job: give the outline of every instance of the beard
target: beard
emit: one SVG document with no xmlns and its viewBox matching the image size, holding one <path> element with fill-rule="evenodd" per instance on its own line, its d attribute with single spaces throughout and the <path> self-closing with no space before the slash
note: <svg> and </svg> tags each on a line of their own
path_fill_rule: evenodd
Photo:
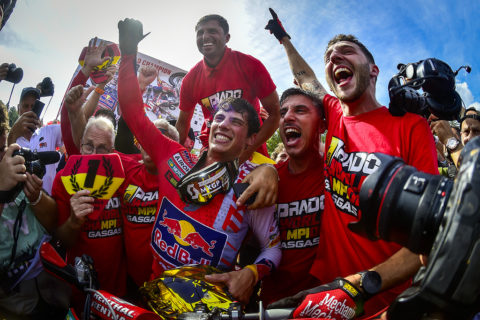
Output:
<svg viewBox="0 0 480 320">
<path fill-rule="evenodd" d="M 335 79 L 330 79 L 330 77 L 327 77 L 327 82 L 330 88 L 335 95 L 340 101 L 348 103 L 355 101 L 361 97 L 369 85 L 370 81 L 370 67 L 369 63 L 359 65 L 354 71 L 355 83 L 356 87 L 352 93 L 347 95 L 339 90 L 335 87 Z"/>
</svg>

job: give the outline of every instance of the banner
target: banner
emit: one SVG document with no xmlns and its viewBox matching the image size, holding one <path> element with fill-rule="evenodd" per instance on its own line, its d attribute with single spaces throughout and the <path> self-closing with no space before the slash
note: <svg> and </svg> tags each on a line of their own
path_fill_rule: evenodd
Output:
<svg viewBox="0 0 480 320">
<path fill-rule="evenodd" d="M 139 52 L 137 55 L 137 72 L 143 66 L 154 66 L 158 71 L 158 78 L 148 85 L 143 95 L 143 99 L 145 106 L 145 112 L 152 122 L 160 117 L 168 121 L 178 119 L 179 113 L 179 103 L 180 89 L 183 78 L 187 72 L 184 70 L 152 57 Z M 111 110 L 115 113 L 117 120 L 119 119 L 118 98 L 117 92 L 118 70 L 114 77 L 105 87 L 105 92 L 100 98 L 99 103 L 97 108 L 107 108 Z M 195 144 L 192 153 L 198 154 L 202 146 L 201 142 L 198 138 L 204 121 L 203 114 L 201 107 L 197 104 L 191 122 L 191 126 L 195 136 Z M 79 73 L 82 67 L 79 63 L 77 67 L 72 79 Z M 89 77 L 87 82 L 87 86 L 95 85 Z M 103 40 L 97 39 L 97 45 Z M 109 45 L 113 42 L 106 41 Z"/>
</svg>

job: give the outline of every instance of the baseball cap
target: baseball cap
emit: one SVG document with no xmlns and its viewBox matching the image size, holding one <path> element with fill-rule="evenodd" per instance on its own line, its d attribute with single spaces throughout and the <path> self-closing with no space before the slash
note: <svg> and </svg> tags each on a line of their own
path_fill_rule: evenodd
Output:
<svg viewBox="0 0 480 320">
<path fill-rule="evenodd" d="M 36 99 L 39 99 L 40 97 L 40 92 L 38 89 L 31 87 L 27 87 L 23 89 L 20 97 L 20 101 L 22 101 L 27 95 L 32 94 L 34 95 Z"/>
</svg>

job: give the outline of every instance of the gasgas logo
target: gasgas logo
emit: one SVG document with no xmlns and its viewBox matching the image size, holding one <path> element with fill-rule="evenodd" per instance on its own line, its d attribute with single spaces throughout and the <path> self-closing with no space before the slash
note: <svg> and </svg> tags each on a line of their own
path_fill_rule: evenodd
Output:
<svg viewBox="0 0 480 320">
<path fill-rule="evenodd" d="M 227 239 L 227 235 L 192 219 L 185 214 L 171 203 L 168 199 L 164 197 L 156 219 L 152 234 L 151 245 L 157 255 L 168 263 L 177 266 L 188 264 L 201 264 L 217 266 Z"/>
</svg>

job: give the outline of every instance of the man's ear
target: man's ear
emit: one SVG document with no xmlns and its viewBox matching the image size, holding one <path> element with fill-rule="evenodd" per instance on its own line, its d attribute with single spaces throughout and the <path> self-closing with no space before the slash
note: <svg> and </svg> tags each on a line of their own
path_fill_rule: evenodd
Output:
<svg viewBox="0 0 480 320">
<path fill-rule="evenodd" d="M 228 43 L 230 39 L 230 35 L 229 32 L 226 36 L 226 43 Z"/>
<path fill-rule="evenodd" d="M 379 69 L 377 65 L 373 64 L 371 64 L 370 67 L 370 76 L 377 78 L 378 78 L 379 73 Z"/>
<path fill-rule="evenodd" d="M 247 137 L 246 142 L 246 148 L 247 148 L 253 145 L 255 142 L 257 134 L 255 133 L 251 135 L 252 136 Z"/>
</svg>

